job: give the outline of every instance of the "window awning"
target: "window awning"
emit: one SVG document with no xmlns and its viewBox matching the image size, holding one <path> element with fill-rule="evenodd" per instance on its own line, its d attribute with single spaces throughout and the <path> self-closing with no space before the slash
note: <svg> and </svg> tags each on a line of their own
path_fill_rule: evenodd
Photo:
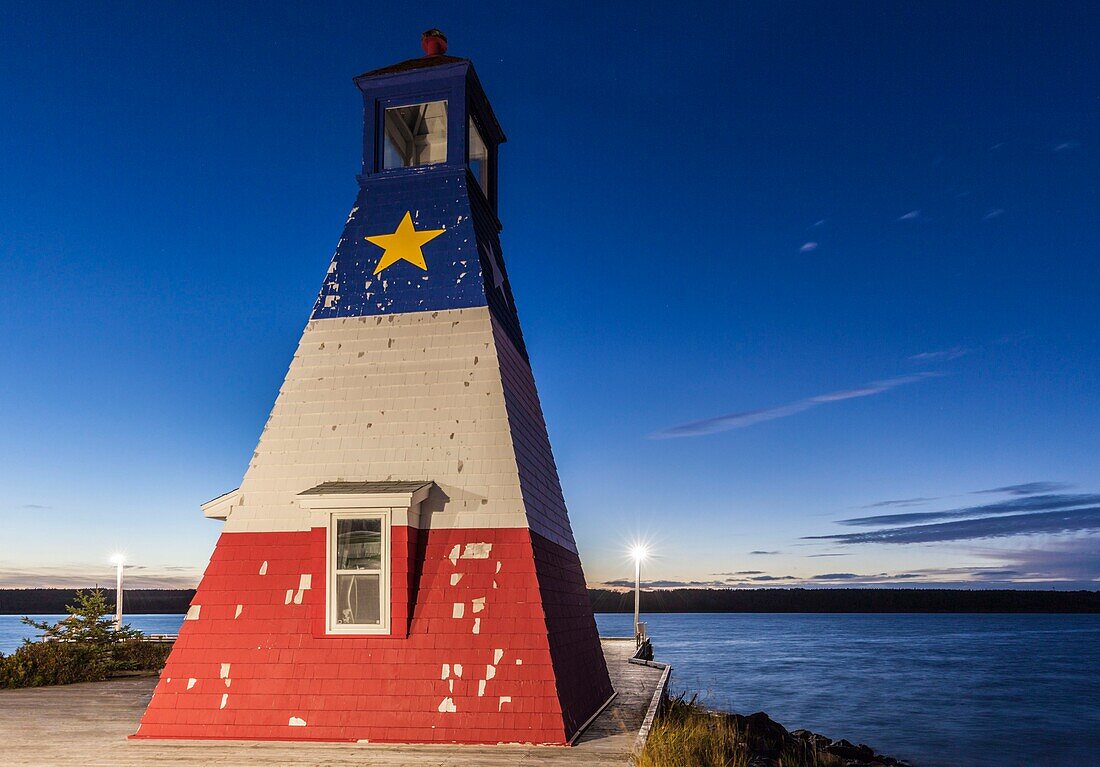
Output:
<svg viewBox="0 0 1100 767">
<path fill-rule="evenodd" d="M 297 494 L 300 507 L 310 510 L 385 508 L 408 510 L 407 519 L 395 518 L 393 523 L 419 526 L 419 507 L 421 502 L 428 498 L 435 483 L 429 479 L 408 481 L 331 481 L 322 483 Z"/>
</svg>

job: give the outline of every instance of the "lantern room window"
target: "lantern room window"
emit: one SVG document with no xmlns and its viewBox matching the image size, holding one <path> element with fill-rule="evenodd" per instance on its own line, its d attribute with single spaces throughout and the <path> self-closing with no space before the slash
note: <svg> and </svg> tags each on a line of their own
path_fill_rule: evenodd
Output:
<svg viewBox="0 0 1100 767">
<path fill-rule="evenodd" d="M 419 104 L 387 108 L 384 113 L 384 136 L 383 169 L 405 168 L 444 163 L 447 156 L 447 101 L 433 101 Z"/>
<path fill-rule="evenodd" d="M 327 594 L 328 628 L 331 633 L 389 633 L 389 566 L 390 530 L 388 513 L 341 512 L 332 515 L 329 527 L 328 585 Z"/>
<path fill-rule="evenodd" d="M 471 172 L 477 180 L 480 187 L 485 196 L 489 197 L 489 157 L 488 150 L 474 120 L 470 117 L 468 126 L 469 142 L 469 159 L 468 164 Z"/>
</svg>

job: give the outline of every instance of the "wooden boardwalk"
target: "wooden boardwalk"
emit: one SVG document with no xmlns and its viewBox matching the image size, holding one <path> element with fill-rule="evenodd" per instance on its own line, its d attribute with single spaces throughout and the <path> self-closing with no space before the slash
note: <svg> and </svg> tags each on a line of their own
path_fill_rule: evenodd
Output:
<svg viewBox="0 0 1100 767">
<path fill-rule="evenodd" d="M 17 767 L 192 767 L 210 765 L 230 767 L 345 767 L 598 767 L 627 765 L 640 727 L 663 675 L 662 669 L 627 663 L 634 650 L 633 640 L 602 639 L 611 679 L 618 695 L 572 748 L 516 745 L 486 746 L 281 743 L 234 741 L 135 741 L 126 739 L 136 728 L 156 682 L 153 678 L 121 679 L 106 682 L 0 692 L 0 763 Z"/>
</svg>

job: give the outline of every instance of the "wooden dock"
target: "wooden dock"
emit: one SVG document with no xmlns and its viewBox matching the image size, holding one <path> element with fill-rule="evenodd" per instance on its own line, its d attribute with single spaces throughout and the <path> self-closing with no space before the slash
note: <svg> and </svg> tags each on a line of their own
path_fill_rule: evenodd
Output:
<svg viewBox="0 0 1100 767">
<path fill-rule="evenodd" d="M 635 646 L 632 639 L 602 639 L 605 657 L 617 696 L 572 747 L 508 745 L 493 746 L 282 743 L 235 741 L 154 741 L 126 739 L 133 733 L 151 695 L 156 680 L 148 677 L 54 687 L 0 691 L 0 729 L 4 742 L 0 750 L 3 763 L 17 767 L 191 767 L 211 765 L 222 767 L 344 767 L 621 767 L 629 763 L 639 733 L 654 710 L 654 699 L 667 679 L 667 670 L 628 662 Z"/>
</svg>

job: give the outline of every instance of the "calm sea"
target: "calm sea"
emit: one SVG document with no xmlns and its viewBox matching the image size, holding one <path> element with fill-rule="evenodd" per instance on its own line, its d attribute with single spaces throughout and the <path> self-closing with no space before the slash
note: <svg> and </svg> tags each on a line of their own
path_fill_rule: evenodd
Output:
<svg viewBox="0 0 1100 767">
<path fill-rule="evenodd" d="M 1100 764 L 1100 615 L 923 615 L 683 614 L 646 615 L 658 659 L 674 664 L 674 690 L 700 691 L 710 705 L 746 713 L 763 710 L 790 729 L 802 727 L 833 737 L 865 742 L 881 752 L 910 760 L 920 767 L 1088 767 Z M 182 622 L 182 615 L 132 615 L 126 620 L 146 633 L 174 633 Z M 9 652 L 30 634 L 15 616 L 0 616 L 0 651 Z M 602 635 L 630 635 L 631 615 L 605 614 L 596 616 Z"/>
</svg>

